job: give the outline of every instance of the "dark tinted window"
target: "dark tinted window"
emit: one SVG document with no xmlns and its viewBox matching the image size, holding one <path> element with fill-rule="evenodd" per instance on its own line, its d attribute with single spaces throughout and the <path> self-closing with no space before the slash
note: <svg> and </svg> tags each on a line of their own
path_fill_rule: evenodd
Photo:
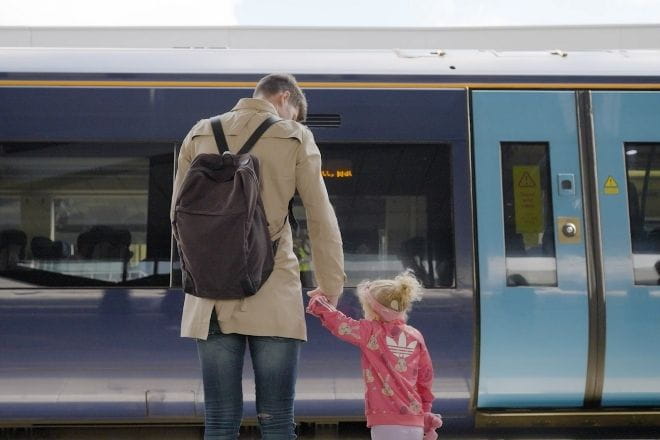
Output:
<svg viewBox="0 0 660 440">
<path fill-rule="evenodd" d="M 411 268 L 426 287 L 449 287 L 454 285 L 455 266 L 454 261 L 451 170 L 451 158 L 449 145 L 411 144 L 322 144 L 323 173 L 330 198 L 337 215 L 344 245 L 346 286 L 354 286 L 362 280 L 394 276 L 406 268 Z M 314 283 L 304 210 L 297 196 L 294 212 L 301 226 L 301 233 L 294 240 L 304 286 L 313 287 Z"/>
<path fill-rule="evenodd" d="M 639 144 L 627 143 L 625 147 L 630 225 L 635 283 L 643 285 L 660 285 L 660 144 Z"/>
<path fill-rule="evenodd" d="M 0 287 L 47 286 L 59 287 L 78 286 L 165 286 L 169 284 L 170 260 L 170 240 L 169 207 L 172 184 L 173 145 L 136 144 L 62 143 L 58 144 L 4 144 L 0 153 Z"/>
</svg>

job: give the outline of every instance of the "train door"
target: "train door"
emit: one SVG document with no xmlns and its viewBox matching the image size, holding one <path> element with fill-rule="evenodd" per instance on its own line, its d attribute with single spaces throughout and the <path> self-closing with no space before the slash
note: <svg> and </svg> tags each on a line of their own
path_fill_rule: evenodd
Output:
<svg viewBox="0 0 660 440">
<path fill-rule="evenodd" d="M 478 254 L 480 333 L 477 408 L 567 408 L 582 407 L 584 402 L 589 343 L 589 318 L 583 220 L 583 208 L 575 96 L 574 92 L 475 91 L 472 97 Z"/>
<path fill-rule="evenodd" d="M 660 402 L 660 299 L 660 168 L 660 93 L 638 92 L 593 92 L 591 98 L 594 128 L 594 138 L 602 250 L 602 261 L 604 278 L 605 332 L 606 337 L 602 389 L 602 406 L 658 406 Z"/>
</svg>

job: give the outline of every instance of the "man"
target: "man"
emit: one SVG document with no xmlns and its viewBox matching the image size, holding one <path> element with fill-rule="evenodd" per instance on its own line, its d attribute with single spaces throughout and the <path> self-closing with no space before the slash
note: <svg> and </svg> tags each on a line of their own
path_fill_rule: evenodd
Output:
<svg viewBox="0 0 660 440">
<path fill-rule="evenodd" d="M 288 204 L 297 188 L 305 208 L 318 287 L 312 293 L 322 292 L 336 304 L 344 283 L 342 242 L 335 214 L 329 200 L 321 173 L 321 157 L 311 131 L 298 122 L 306 118 L 307 102 L 294 77 L 287 74 L 271 74 L 260 80 L 251 98 L 241 99 L 231 111 L 222 115 L 221 120 L 230 150 L 235 153 L 269 115 L 278 116 L 282 119 L 270 127 L 250 151 L 259 160 L 261 194 L 272 240 L 279 239 L 273 272 L 256 294 L 242 300 L 211 300 L 186 294 L 180 336 L 196 338 L 202 370 L 205 398 L 205 439 L 237 439 L 242 413 L 242 373 L 245 348 L 248 344 L 255 374 L 258 421 L 264 440 L 295 439 L 293 410 L 294 392 L 300 343 L 307 338 L 298 262 L 294 253 L 291 228 L 287 220 Z M 202 120 L 195 125 L 184 139 L 179 156 L 172 201 L 172 219 L 175 201 L 191 162 L 199 153 L 218 153 L 210 120 Z"/>
</svg>

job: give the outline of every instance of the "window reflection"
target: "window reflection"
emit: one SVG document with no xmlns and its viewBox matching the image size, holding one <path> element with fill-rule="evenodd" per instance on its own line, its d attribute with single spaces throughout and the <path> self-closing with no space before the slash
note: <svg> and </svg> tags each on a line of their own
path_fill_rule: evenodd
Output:
<svg viewBox="0 0 660 440">
<path fill-rule="evenodd" d="M 551 194 L 548 143 L 521 143 L 503 142 L 501 146 L 502 164 L 502 181 L 507 285 L 512 286 L 540 285 L 553 286 L 557 285 L 553 216 Z"/>
<path fill-rule="evenodd" d="M 630 225 L 635 283 L 642 285 L 655 285 L 660 284 L 660 144 L 626 143 L 625 148 Z"/>
<path fill-rule="evenodd" d="M 172 145 L 88 144 L 4 144 L 0 158 L 0 209 L 12 220 L 0 222 L 0 286 L 101 286 L 124 285 L 167 286 L 169 281 L 169 203 L 172 181 Z"/>
</svg>

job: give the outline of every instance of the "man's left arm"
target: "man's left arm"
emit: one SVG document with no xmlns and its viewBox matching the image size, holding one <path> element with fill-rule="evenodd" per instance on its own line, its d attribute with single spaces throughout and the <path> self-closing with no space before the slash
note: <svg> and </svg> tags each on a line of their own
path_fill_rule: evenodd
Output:
<svg viewBox="0 0 660 440">
<path fill-rule="evenodd" d="M 171 202 L 170 219 L 171 223 L 174 219 L 174 211 L 177 198 L 186 175 L 190 167 L 192 160 L 193 152 L 192 137 L 189 133 L 181 144 L 177 161 L 177 170 L 173 185 L 173 190 Z"/>
</svg>

